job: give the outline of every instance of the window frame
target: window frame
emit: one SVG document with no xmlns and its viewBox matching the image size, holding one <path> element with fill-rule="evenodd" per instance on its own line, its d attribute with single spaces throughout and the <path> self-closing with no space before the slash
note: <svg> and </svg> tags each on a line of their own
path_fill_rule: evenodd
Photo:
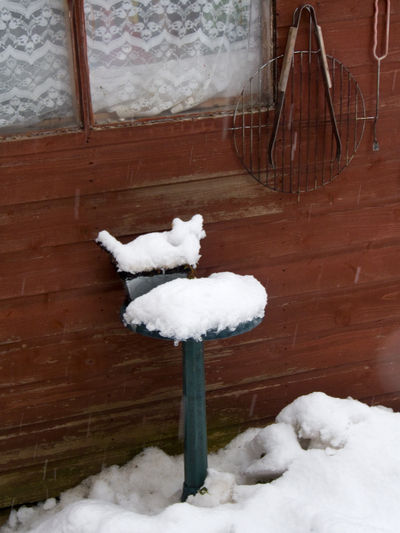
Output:
<svg viewBox="0 0 400 533">
<path fill-rule="evenodd" d="M 71 145 L 72 137 L 76 137 L 78 144 L 88 144 L 91 138 L 97 137 L 96 133 L 105 131 L 131 128 L 154 127 L 187 121 L 193 121 L 197 123 L 202 120 L 219 119 L 233 115 L 234 109 L 208 109 L 204 111 L 197 110 L 192 112 L 187 112 L 171 116 L 140 117 L 117 122 L 95 123 L 90 86 L 90 79 L 86 35 L 84 8 L 84 0 L 65 0 L 66 6 L 66 16 L 70 33 L 72 63 L 73 85 L 75 89 L 76 113 L 77 121 L 76 125 L 57 128 L 47 128 L 35 129 L 34 125 L 31 130 L 27 132 L 0 134 L 0 146 L 6 142 L 13 141 L 38 141 L 51 137 L 66 136 L 66 147 Z M 261 64 L 272 58 L 275 50 L 275 0 L 260 0 L 261 20 Z M 51 140 L 50 145 L 55 144 Z"/>
</svg>

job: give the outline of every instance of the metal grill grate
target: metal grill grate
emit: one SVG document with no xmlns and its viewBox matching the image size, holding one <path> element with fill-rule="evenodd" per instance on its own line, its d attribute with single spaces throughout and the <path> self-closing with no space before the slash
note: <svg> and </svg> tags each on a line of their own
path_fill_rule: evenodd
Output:
<svg viewBox="0 0 400 533">
<path fill-rule="evenodd" d="M 233 126 L 235 148 L 245 168 L 260 183 L 276 191 L 294 193 L 316 190 L 331 182 L 351 161 L 361 141 L 365 126 L 365 103 L 360 87 L 347 68 L 335 58 L 325 55 L 323 50 L 292 51 L 288 62 L 287 53 L 271 60 L 261 67 L 245 86 L 235 109 Z M 269 100 L 271 80 L 282 80 L 284 65 L 288 65 L 286 83 L 283 90 L 278 84 L 273 104 Z"/>
</svg>

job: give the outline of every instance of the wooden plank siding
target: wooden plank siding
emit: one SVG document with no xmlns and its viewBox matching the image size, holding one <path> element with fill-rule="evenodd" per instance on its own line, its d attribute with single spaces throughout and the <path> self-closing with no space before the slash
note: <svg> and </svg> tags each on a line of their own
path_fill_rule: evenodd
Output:
<svg viewBox="0 0 400 533">
<path fill-rule="evenodd" d="M 206 343 L 207 409 L 210 447 L 221 445 L 246 427 L 267 423 L 296 396 L 319 390 L 335 396 L 355 398 L 400 409 L 400 156 L 397 143 L 400 136 L 400 14 L 398 4 L 392 5 L 390 51 L 382 66 L 380 118 L 378 124 L 379 152 L 372 152 L 372 122 L 368 121 L 363 141 L 351 164 L 329 187 L 299 196 L 275 193 L 261 186 L 245 173 L 233 149 L 231 116 L 181 119 L 90 131 L 86 143 L 81 132 L 0 143 L 0 286 L 0 508 L 53 496 L 106 465 L 124 462 L 147 445 L 159 445 L 171 453 L 183 450 L 180 434 L 181 351 L 172 344 L 134 335 L 122 326 L 118 313 L 125 294 L 108 256 L 93 243 L 99 230 L 107 229 L 125 242 L 142 232 L 166 230 L 175 216 L 186 218 L 198 212 L 204 216 L 206 232 L 198 271 L 201 276 L 224 270 L 254 275 L 268 288 L 269 300 L 265 321 L 256 329 L 239 337 Z M 368 116 L 375 114 L 376 63 L 372 57 L 373 2 L 319 0 L 316 7 L 328 52 L 348 67 L 364 92 Z M 276 0 L 277 53 L 282 53 L 296 1 Z"/>
</svg>

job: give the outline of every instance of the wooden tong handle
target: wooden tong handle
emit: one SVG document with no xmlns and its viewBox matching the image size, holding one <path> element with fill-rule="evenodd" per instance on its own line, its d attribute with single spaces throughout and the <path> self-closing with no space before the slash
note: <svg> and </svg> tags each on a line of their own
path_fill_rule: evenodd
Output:
<svg viewBox="0 0 400 533">
<path fill-rule="evenodd" d="M 285 50 L 280 77 L 278 85 L 278 91 L 284 93 L 286 92 L 286 89 L 294 51 L 298 28 L 297 26 L 291 26 L 289 29 L 288 37 Z"/>
<path fill-rule="evenodd" d="M 327 59 L 324 42 L 321 27 L 318 25 L 316 25 L 317 31 L 317 36 L 319 47 L 320 47 L 323 70 L 326 78 L 327 85 L 329 89 L 333 86 L 332 85 Z"/>
</svg>

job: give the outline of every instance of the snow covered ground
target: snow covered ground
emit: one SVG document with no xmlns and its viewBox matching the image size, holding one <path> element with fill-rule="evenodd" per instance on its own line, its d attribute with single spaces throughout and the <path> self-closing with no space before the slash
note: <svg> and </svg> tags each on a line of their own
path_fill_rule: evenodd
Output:
<svg viewBox="0 0 400 533">
<path fill-rule="evenodd" d="M 183 479 L 183 457 L 169 457 L 159 449 L 149 448 L 123 467 L 111 467 L 85 481 L 81 485 L 62 494 L 60 501 L 50 499 L 34 508 L 25 507 L 12 512 L 8 524 L 0 528 L 1 533 L 282 533 L 398 533 L 400 529 L 400 414 L 383 407 L 370 407 L 355 400 L 332 398 L 320 392 L 299 398 L 280 412 L 274 424 L 261 429 L 251 429 L 238 436 L 224 449 L 209 456 L 209 472 L 204 489 L 185 503 L 179 502 Z"/>
</svg>

